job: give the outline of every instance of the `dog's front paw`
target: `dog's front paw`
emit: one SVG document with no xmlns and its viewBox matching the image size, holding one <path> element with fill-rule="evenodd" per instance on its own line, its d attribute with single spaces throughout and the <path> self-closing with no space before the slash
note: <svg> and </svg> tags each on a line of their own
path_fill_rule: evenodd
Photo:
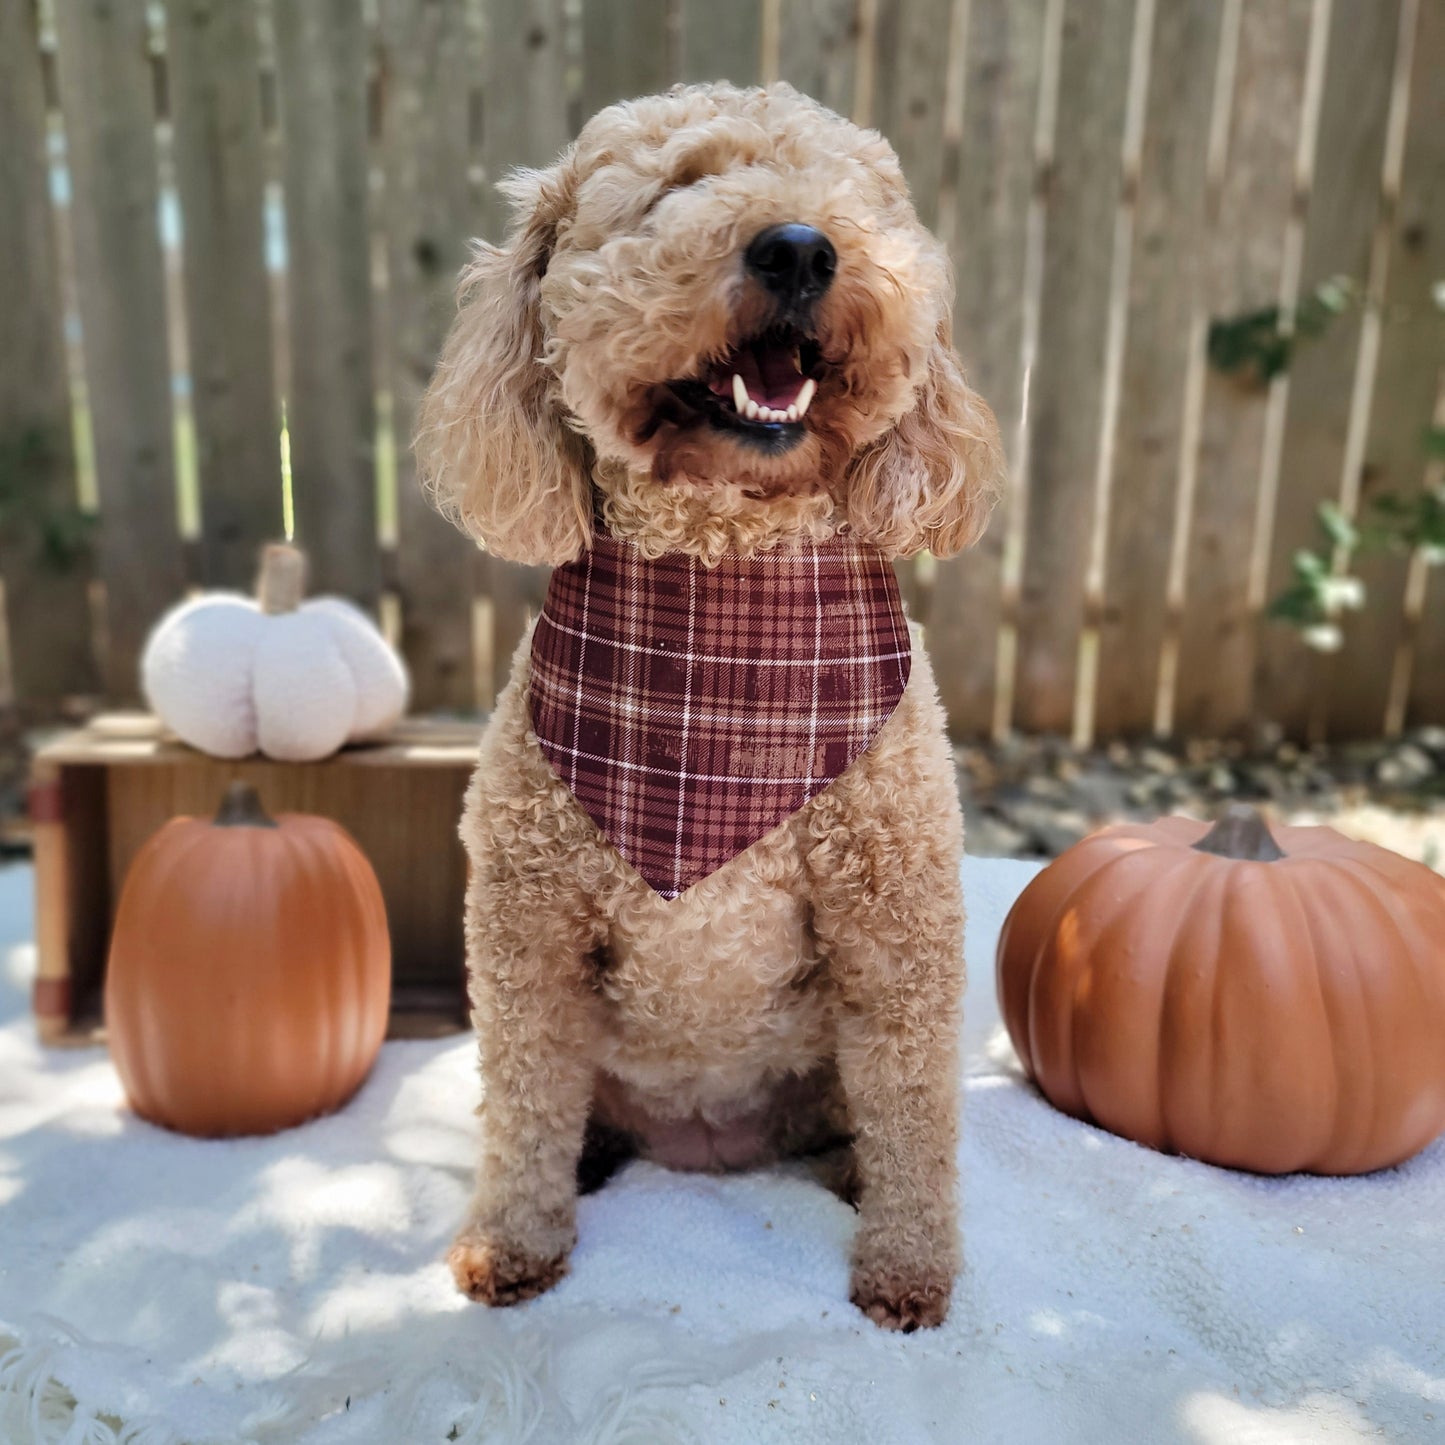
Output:
<svg viewBox="0 0 1445 1445">
<path fill-rule="evenodd" d="M 948 1314 L 953 1279 L 945 1275 L 929 1275 L 897 1267 L 880 1266 L 860 1267 L 854 1269 L 851 1292 L 852 1303 L 882 1328 L 908 1333 L 921 1328 L 933 1328 L 942 1323 Z"/>
<path fill-rule="evenodd" d="M 535 1257 L 479 1233 L 466 1231 L 455 1241 L 447 1257 L 458 1289 L 472 1300 L 492 1306 L 505 1306 L 531 1299 L 551 1288 L 568 1271 L 566 1254 L 548 1259 Z"/>
</svg>

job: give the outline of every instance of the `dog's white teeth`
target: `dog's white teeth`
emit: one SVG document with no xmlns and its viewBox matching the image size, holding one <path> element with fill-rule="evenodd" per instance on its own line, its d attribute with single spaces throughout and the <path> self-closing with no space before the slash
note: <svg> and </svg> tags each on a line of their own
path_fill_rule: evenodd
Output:
<svg viewBox="0 0 1445 1445">
<path fill-rule="evenodd" d="M 732 395 L 737 415 L 748 419 L 771 423 L 796 422 L 806 411 L 816 387 L 812 380 L 807 380 L 794 403 L 785 409 L 773 408 L 760 404 L 751 398 L 740 374 L 734 373 L 732 377 Z"/>
</svg>

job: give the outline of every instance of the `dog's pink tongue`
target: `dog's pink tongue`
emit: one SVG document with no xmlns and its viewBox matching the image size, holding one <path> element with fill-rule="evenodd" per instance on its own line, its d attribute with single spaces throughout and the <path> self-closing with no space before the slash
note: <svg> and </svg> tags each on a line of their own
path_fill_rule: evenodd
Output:
<svg viewBox="0 0 1445 1445">
<path fill-rule="evenodd" d="M 781 347 L 760 345 L 747 348 L 737 357 L 737 368 L 753 400 L 774 410 L 785 410 L 796 400 L 804 381 L 795 364 L 793 350 Z"/>
<path fill-rule="evenodd" d="M 727 362 L 727 377 L 717 372 L 708 384 L 720 396 L 732 396 L 734 370 L 741 378 L 749 396 L 760 406 L 770 406 L 776 412 L 786 412 L 803 388 L 803 379 L 793 361 L 793 353 L 780 347 L 746 347 Z"/>
</svg>

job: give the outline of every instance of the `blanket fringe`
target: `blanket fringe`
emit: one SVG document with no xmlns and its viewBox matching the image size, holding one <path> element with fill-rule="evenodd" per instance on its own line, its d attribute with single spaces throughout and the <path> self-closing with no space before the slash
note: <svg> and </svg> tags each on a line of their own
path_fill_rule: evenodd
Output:
<svg viewBox="0 0 1445 1445">
<path fill-rule="evenodd" d="M 562 1400 L 547 1342 L 524 1334 L 512 1338 L 498 1328 L 488 1349 L 451 1362 L 399 1393 L 387 1388 L 347 1395 L 346 1407 L 361 1406 L 371 1394 L 380 1395 L 383 1438 L 411 1441 L 438 1418 L 439 1394 L 458 1400 L 446 1438 L 450 1445 L 536 1445 L 563 1439 L 582 1445 L 651 1445 L 660 1439 L 684 1442 L 696 1437 L 683 1419 L 646 1399 L 651 1391 L 696 1381 L 697 1374 L 663 1358 L 638 1363 L 595 1398 L 583 1419 L 575 1419 Z M 57 1374 L 63 1356 L 80 1342 L 73 1338 L 27 1341 L 0 1329 L 0 1441 L 5 1445 L 187 1445 L 171 1426 L 156 1418 L 129 1421 L 80 1404 Z M 242 1425 L 247 1441 L 290 1440 L 338 1413 L 338 1400 L 348 1378 L 385 1379 L 385 1361 L 351 1359 L 333 1367 L 310 1361 L 285 1379 L 291 1388 L 280 1390 L 276 1381 Z"/>
<path fill-rule="evenodd" d="M 40 1343 L 26 1345 L 13 1335 L 0 1333 L 0 1440 L 12 1445 L 185 1445 L 165 1423 L 149 1419 L 126 1424 L 117 1418 L 79 1405 L 71 1391 L 56 1378 L 54 1367 L 63 1345 Z"/>
</svg>

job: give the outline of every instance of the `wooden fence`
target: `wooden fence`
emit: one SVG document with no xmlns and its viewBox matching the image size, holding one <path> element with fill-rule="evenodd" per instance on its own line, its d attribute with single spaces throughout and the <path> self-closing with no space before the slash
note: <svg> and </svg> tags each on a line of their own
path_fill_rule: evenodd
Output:
<svg viewBox="0 0 1445 1445">
<path fill-rule="evenodd" d="M 6 623 L 0 698 L 40 714 L 72 695 L 132 698 L 145 630 L 188 586 L 247 586 L 258 544 L 282 530 L 287 448 L 297 536 L 312 556 L 315 583 L 373 605 L 410 659 L 419 708 L 486 708 L 543 581 L 478 554 L 417 495 L 406 443 L 469 236 L 501 232 L 494 179 L 513 163 L 547 163 L 595 107 L 681 79 L 788 80 L 892 138 L 924 215 L 954 250 L 958 282 L 956 341 L 1009 439 L 1016 480 L 984 543 L 965 558 L 904 568 L 959 733 L 1217 734 L 1272 720 L 1291 733 L 1374 734 L 1445 717 L 1445 577 L 1408 555 L 1362 564 L 1370 601 L 1335 656 L 1315 655 L 1263 614 L 1328 498 L 1353 515 L 1370 495 L 1439 485 L 1422 433 L 1444 410 L 1445 314 L 1431 298 L 1445 267 L 1445 0 L 338 0 L 5 0 L 0 9 L 0 274 L 6 297 L 0 359 L 0 560 Z M 1207 361 L 1210 322 L 1277 303 L 1287 333 L 1298 300 L 1333 275 L 1353 277 L 1361 299 L 1268 384 L 1245 384 Z"/>
</svg>

